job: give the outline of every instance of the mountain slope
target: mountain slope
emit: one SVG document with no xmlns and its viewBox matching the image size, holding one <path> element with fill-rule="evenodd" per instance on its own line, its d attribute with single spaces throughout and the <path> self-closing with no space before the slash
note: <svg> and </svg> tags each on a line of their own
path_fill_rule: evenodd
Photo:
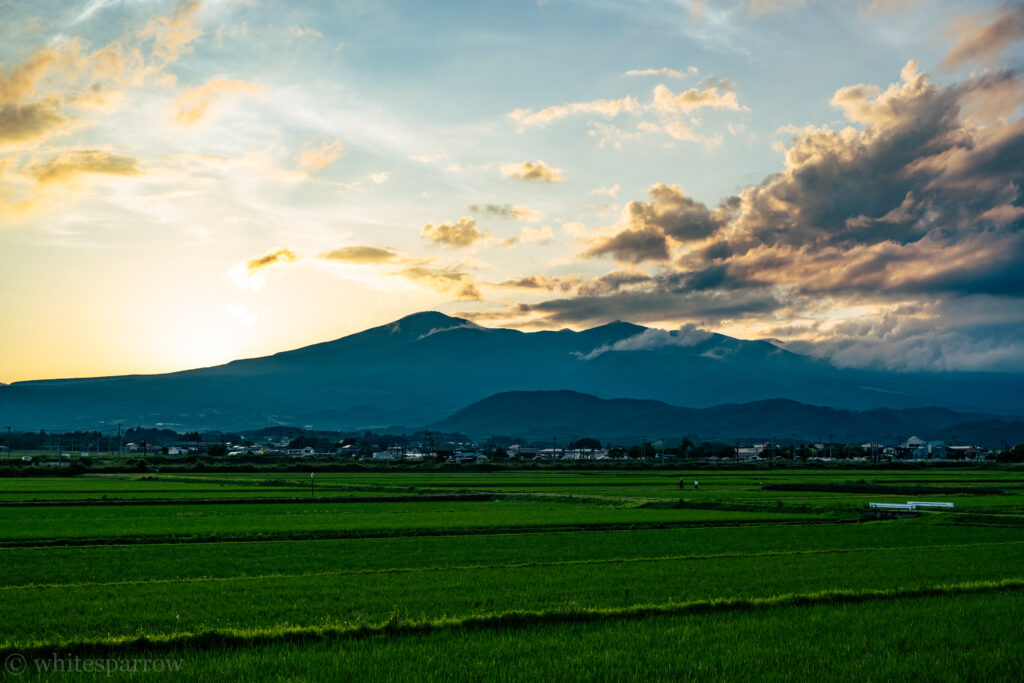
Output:
<svg viewBox="0 0 1024 683">
<path fill-rule="evenodd" d="M 349 429 L 399 424 L 429 424 L 469 404 L 499 392 L 569 389 L 598 396 L 659 400 L 670 404 L 700 407 L 782 398 L 806 403 L 856 409 L 936 406 L 971 412 L 1024 415 L 1024 379 L 1019 375 L 992 373 L 895 373 L 837 369 L 825 362 L 785 351 L 770 343 L 691 331 L 672 334 L 619 321 L 579 332 L 569 330 L 532 332 L 478 327 L 466 320 L 428 311 L 332 341 L 264 357 L 234 361 L 225 365 L 167 374 L 21 382 L 0 387 L 0 422 L 24 429 L 108 428 L 120 422 L 194 429 L 211 428 L 243 429 L 275 424 Z"/>
</svg>

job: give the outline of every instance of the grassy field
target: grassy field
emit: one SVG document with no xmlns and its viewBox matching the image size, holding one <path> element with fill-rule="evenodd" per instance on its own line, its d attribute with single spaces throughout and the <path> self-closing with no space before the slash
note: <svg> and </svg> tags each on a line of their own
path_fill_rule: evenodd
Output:
<svg viewBox="0 0 1024 683">
<path fill-rule="evenodd" d="M 155 474 L 0 479 L 0 657 L 11 680 L 45 680 L 70 673 L 113 680 L 178 677 L 188 680 L 553 680 L 692 679 L 759 680 L 1019 680 L 1024 640 L 1018 617 L 1024 604 L 1024 472 L 1019 469 L 856 471 L 407 472 L 319 473 L 311 501 L 308 474 Z M 953 501 L 955 509 L 895 519 L 868 516 L 867 502 Z"/>
</svg>

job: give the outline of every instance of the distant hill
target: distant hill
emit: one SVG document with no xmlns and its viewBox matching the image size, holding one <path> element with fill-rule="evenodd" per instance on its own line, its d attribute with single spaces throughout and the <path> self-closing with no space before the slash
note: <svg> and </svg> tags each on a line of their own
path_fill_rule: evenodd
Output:
<svg viewBox="0 0 1024 683">
<path fill-rule="evenodd" d="M 498 435 L 543 442 L 555 436 L 562 442 L 572 435 L 592 437 L 611 442 L 635 442 L 641 439 L 678 441 L 685 436 L 695 440 L 770 440 L 812 442 L 835 440 L 839 442 L 896 441 L 916 435 L 928 440 L 957 440 L 989 446 L 1024 442 L 1024 421 L 999 420 L 983 415 L 957 413 L 944 408 L 879 409 L 864 411 L 840 410 L 778 399 L 697 409 L 673 406 L 659 401 L 628 399 L 604 399 L 572 391 L 507 392 L 494 395 L 458 411 L 447 418 L 430 425 L 430 429 L 443 432 L 461 432 L 477 438 Z"/>
<path fill-rule="evenodd" d="M 839 369 L 824 361 L 788 352 L 767 341 L 746 341 L 695 330 L 671 333 L 618 321 L 579 332 L 570 330 L 532 332 L 478 327 L 467 320 L 427 311 L 332 341 L 264 357 L 234 361 L 225 365 L 166 374 L 19 382 L 0 387 L 0 425 L 23 429 L 112 428 L 115 424 L 163 426 L 179 430 L 209 428 L 241 430 L 273 425 L 307 426 L 324 429 L 353 429 L 433 423 L 468 405 L 499 392 L 571 390 L 604 398 L 646 399 L 697 408 L 774 399 L 855 410 L 938 406 L 955 411 L 996 415 L 1024 415 L 1024 375 L 1004 373 L 904 373 Z"/>
</svg>

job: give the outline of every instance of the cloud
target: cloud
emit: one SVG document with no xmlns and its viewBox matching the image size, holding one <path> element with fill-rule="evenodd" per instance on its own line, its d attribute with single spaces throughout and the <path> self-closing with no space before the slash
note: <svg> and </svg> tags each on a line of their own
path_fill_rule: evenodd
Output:
<svg viewBox="0 0 1024 683">
<path fill-rule="evenodd" d="M 449 157 L 446 153 L 435 153 L 433 154 L 411 154 L 407 157 L 412 161 L 425 164 L 437 162 Z"/>
<path fill-rule="evenodd" d="M 565 181 L 562 169 L 553 167 L 543 161 L 539 160 L 535 162 L 509 163 L 503 164 L 500 168 L 502 177 L 531 181 L 556 183 Z"/>
<path fill-rule="evenodd" d="M 684 78 L 688 75 L 697 73 L 696 67 L 689 66 L 685 73 L 681 71 L 668 68 L 634 70 L 626 71 L 623 75 L 627 77 L 646 76 L 659 76 L 678 79 Z"/>
<path fill-rule="evenodd" d="M 807 4 L 808 0 L 741 0 L 741 4 L 745 4 L 750 15 L 754 17 L 758 17 L 768 14 L 780 12 Z"/>
<path fill-rule="evenodd" d="M 713 336 L 711 332 L 697 328 L 693 324 L 688 324 L 675 331 L 667 331 L 653 328 L 647 329 L 636 335 L 620 340 L 612 344 L 607 344 L 597 347 L 585 354 L 578 352 L 572 352 L 576 357 L 585 361 L 593 359 L 609 352 L 625 351 L 648 350 L 670 347 L 690 347 L 695 346 L 709 339 Z"/>
<path fill-rule="evenodd" d="M 601 99 L 588 102 L 572 103 L 548 107 L 536 112 L 526 109 L 519 109 L 512 112 L 509 117 L 523 127 L 534 126 L 543 126 L 555 120 L 577 114 L 595 114 L 612 118 L 624 112 L 634 112 L 639 110 L 641 106 L 639 102 L 630 96 L 614 100 Z"/>
<path fill-rule="evenodd" d="M 480 300 L 482 296 L 473 277 L 458 267 L 450 266 L 434 266 L 427 264 L 420 264 L 404 268 L 399 273 L 409 279 L 425 285 L 437 291 L 454 296 L 456 300 Z"/>
<path fill-rule="evenodd" d="M 520 239 L 524 242 L 530 243 L 547 244 L 553 240 L 553 228 L 549 225 L 545 225 L 540 228 L 536 228 L 529 226 L 523 226 Z"/>
<path fill-rule="evenodd" d="M 558 290 L 565 292 L 572 290 L 579 282 L 579 276 L 574 275 L 568 276 L 527 275 L 502 281 L 495 286 L 503 288 L 533 290 L 545 290 L 549 291 Z"/>
<path fill-rule="evenodd" d="M 598 139 L 601 147 L 621 148 L 624 141 L 642 139 L 643 133 L 666 134 L 680 141 L 696 142 L 712 148 L 722 143 L 722 134 L 707 136 L 694 131 L 702 122 L 691 116 L 687 122 L 679 117 L 704 109 L 741 112 L 750 110 L 738 102 L 734 83 L 730 80 L 707 76 L 700 81 L 697 86 L 677 94 L 662 84 L 655 86 L 650 101 L 644 102 L 630 96 L 618 99 L 604 99 L 559 105 L 535 111 L 528 109 L 518 109 L 509 114 L 510 118 L 519 124 L 520 131 L 531 126 L 544 126 L 556 120 L 579 114 L 599 115 L 609 119 L 628 113 L 642 118 L 634 133 L 611 124 L 590 120 L 588 135 Z M 627 72 L 627 75 L 653 75 L 658 70 Z M 643 118 L 650 114 L 654 119 Z"/>
<path fill-rule="evenodd" d="M 320 254 L 321 259 L 331 260 L 346 263 L 361 265 L 373 265 L 392 262 L 399 258 L 395 252 L 386 249 L 370 246 L 350 246 L 340 248 Z"/>
<path fill-rule="evenodd" d="M 531 209 L 526 206 L 506 204 L 502 205 L 490 203 L 481 205 L 470 205 L 466 208 L 475 213 L 480 213 L 503 218 L 513 218 L 527 222 L 534 222 L 542 219 L 545 215 L 542 211 Z"/>
<path fill-rule="evenodd" d="M 306 150 L 303 154 L 300 160 L 300 166 L 307 172 L 312 173 L 325 169 L 336 161 L 344 152 L 344 147 L 340 141 L 336 140 L 330 142 L 323 142 L 319 147 Z"/>
<path fill-rule="evenodd" d="M 77 41 L 70 41 L 63 44 L 37 51 L 21 62 L 0 72 L 0 103 L 6 104 L 22 102 L 34 95 L 40 83 L 50 74 L 66 73 L 72 69 L 79 56 L 80 47 Z"/>
<path fill-rule="evenodd" d="M 83 126 L 82 111 L 107 112 L 115 110 L 123 98 L 120 90 L 104 83 L 121 79 L 124 59 L 122 46 L 113 44 L 90 53 L 84 52 L 80 43 L 72 39 L 35 52 L 22 61 L 0 71 L 0 143 L 7 147 L 32 148 L 49 138 L 67 133 Z"/>
<path fill-rule="evenodd" d="M 278 263 L 294 263 L 300 258 L 295 252 L 287 248 L 283 248 L 246 262 L 246 269 L 249 277 L 268 267 Z"/>
<path fill-rule="evenodd" d="M 298 39 L 305 39 L 316 40 L 322 37 L 323 34 L 317 29 L 310 27 L 302 27 L 295 25 L 288 27 L 287 32 L 290 35 Z"/>
<path fill-rule="evenodd" d="M 460 248 L 469 247 L 488 238 L 488 235 L 477 227 L 475 220 L 470 217 L 463 217 L 454 223 L 444 222 L 437 224 L 426 224 L 421 231 L 421 237 L 432 241 L 441 246 Z"/>
<path fill-rule="evenodd" d="M 125 176 L 134 176 L 140 174 L 136 159 L 129 157 L 111 154 L 100 150 L 76 150 L 63 152 L 45 163 L 30 166 L 27 171 L 41 185 L 59 182 L 68 182 L 83 174 L 101 174 Z"/>
<path fill-rule="evenodd" d="M 57 34 L 44 47 L 33 51 L 16 63 L 0 67 L 0 147 L 17 153 L 0 161 L 6 174 L 5 187 L 0 189 L 3 220 L 21 221 L 34 212 L 63 205 L 83 195 L 73 187 L 78 179 L 91 175 L 132 176 L 142 173 L 135 158 L 101 150 L 57 145 L 53 139 L 102 124 L 104 117 L 119 109 L 134 89 L 147 86 L 170 87 L 176 79 L 166 68 L 190 49 L 192 42 L 200 35 L 198 2 L 180 5 L 167 16 L 154 16 L 140 29 L 131 26 L 102 46 L 92 50 L 82 40 Z M 87 15 L 104 6 L 102 1 L 89 5 Z M 56 185 L 65 185 L 59 192 L 52 189 Z M 201 105 L 192 116 L 201 116 Z"/>
<path fill-rule="evenodd" d="M 616 198 L 621 187 L 617 184 L 610 187 L 605 187 L 597 188 L 591 191 L 591 194 L 598 195 L 606 195 L 612 198 Z"/>
<path fill-rule="evenodd" d="M 205 119 L 208 113 L 218 106 L 225 98 L 232 96 L 244 95 L 257 97 L 262 95 L 265 90 L 262 86 L 242 81 L 229 80 L 222 78 L 218 78 L 201 86 L 187 90 L 178 97 L 174 105 L 175 113 L 174 124 L 184 127 L 192 127 Z"/>
<path fill-rule="evenodd" d="M 628 267 L 581 282 L 572 296 L 515 305 L 482 314 L 491 319 L 537 326 L 594 324 L 622 318 L 638 322 L 676 321 L 724 327 L 755 338 L 778 337 L 818 349 L 838 363 L 879 365 L 896 368 L 997 368 L 1002 361 L 1024 370 L 1021 339 L 1024 333 L 1024 199 L 1024 121 L 1011 118 L 1020 84 L 1015 72 L 990 72 L 947 86 L 936 84 L 911 61 L 887 88 L 862 83 L 837 90 L 830 103 L 846 118 L 846 126 L 792 128 L 781 169 L 712 208 L 690 197 L 679 187 L 661 183 L 651 188 L 648 199 L 629 202 L 616 225 L 572 232 L 583 245 L 582 258 L 612 258 Z M 984 302 L 975 315 L 969 302 Z M 857 342 L 858 335 L 867 335 L 872 342 Z"/>
<path fill-rule="evenodd" d="M 371 174 L 370 178 L 373 182 L 377 184 L 381 184 L 387 181 L 390 177 L 390 173 L 386 171 L 380 172 Z"/>
<path fill-rule="evenodd" d="M 440 333 L 460 329 L 480 330 L 485 328 L 467 321 L 462 323 L 445 327 L 431 328 L 429 331 L 418 336 L 417 341 Z"/>
<path fill-rule="evenodd" d="M 670 89 L 663 85 L 657 85 L 654 90 L 653 107 L 662 114 L 671 114 L 679 112 L 688 113 L 697 109 L 707 108 L 737 111 L 743 111 L 748 109 L 739 104 L 735 92 L 731 90 L 722 91 L 720 85 L 713 85 L 703 89 L 691 88 L 678 94 L 673 93 Z M 730 87 L 732 82 L 725 81 Z"/>
<path fill-rule="evenodd" d="M 617 260 L 632 263 L 640 263 L 647 260 L 667 260 L 669 256 L 669 248 L 668 241 L 664 233 L 656 228 L 641 227 L 626 229 L 611 237 L 604 239 L 583 253 L 584 257 L 598 257 L 612 254 Z"/>
<path fill-rule="evenodd" d="M 1010 3 L 983 14 L 965 15 L 954 21 L 950 28 L 949 33 L 957 38 L 957 42 L 941 63 L 942 68 L 950 70 L 971 62 L 991 62 L 997 59 L 1001 53 L 1014 43 L 1024 38 L 1024 4 Z"/>
<path fill-rule="evenodd" d="M 7 142 L 20 142 L 44 139 L 69 126 L 70 120 L 61 114 L 56 102 L 51 100 L 23 105 L 9 104 L 0 107 L 0 144 Z"/>
<path fill-rule="evenodd" d="M 199 7 L 197 2 L 180 6 L 172 15 L 154 17 L 140 31 L 132 31 L 90 52 L 79 39 L 56 36 L 50 45 L 35 51 L 14 65 L 0 69 L 0 139 L 6 147 L 15 146 L 28 150 L 49 138 L 88 126 L 95 114 L 105 114 L 117 110 L 124 100 L 126 90 L 155 80 L 164 85 L 173 82 L 174 77 L 163 70 L 180 55 L 190 49 L 189 44 L 201 33 L 196 24 Z M 105 4 L 94 1 L 81 16 L 86 18 Z"/>
<path fill-rule="evenodd" d="M 579 114 L 593 114 L 613 118 L 625 113 L 640 114 L 653 111 L 665 116 L 681 112 L 687 113 L 704 108 L 744 111 L 748 109 L 738 103 L 734 83 L 728 79 L 720 80 L 708 75 L 697 87 L 675 94 L 663 84 L 654 87 L 651 102 L 642 102 L 630 96 L 617 99 L 603 99 L 552 106 L 536 111 L 528 109 L 517 109 L 508 116 L 521 127 L 544 126 L 555 120 Z"/>
<path fill-rule="evenodd" d="M 644 121 L 638 125 L 640 131 L 652 133 L 665 133 L 676 140 L 694 142 L 701 144 L 708 148 L 720 146 L 725 138 L 720 133 L 709 136 L 702 135 L 694 130 L 694 124 L 689 124 L 679 119 L 662 124 Z"/>
<path fill-rule="evenodd" d="M 183 54 L 191 51 L 191 43 L 203 33 L 199 25 L 200 2 L 195 0 L 179 6 L 171 16 L 153 17 L 139 33 L 139 37 L 151 41 L 151 53 L 166 64 L 175 61 Z"/>
<path fill-rule="evenodd" d="M 675 246 L 702 240 L 708 238 L 724 225 L 729 216 L 727 208 L 711 211 L 703 204 L 688 197 L 680 187 L 663 184 L 654 185 L 649 191 L 650 201 L 632 201 L 623 209 L 623 222 L 625 227 L 613 235 L 599 239 L 582 253 L 586 257 L 598 257 L 610 255 L 622 262 L 637 263 L 650 260 L 657 261 L 667 260 Z"/>
</svg>

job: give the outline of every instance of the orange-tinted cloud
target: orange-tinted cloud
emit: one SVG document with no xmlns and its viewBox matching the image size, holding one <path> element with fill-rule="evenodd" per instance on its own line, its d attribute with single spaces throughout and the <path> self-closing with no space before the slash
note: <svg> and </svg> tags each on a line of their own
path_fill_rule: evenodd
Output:
<svg viewBox="0 0 1024 683">
<path fill-rule="evenodd" d="M 179 96 L 174 105 L 175 113 L 174 123 L 183 127 L 191 127 L 201 122 L 221 102 L 227 97 L 240 95 L 259 96 L 264 92 L 264 87 L 246 82 L 218 78 L 203 85 L 188 90 Z"/>
<path fill-rule="evenodd" d="M 470 205 L 466 208 L 475 213 L 480 213 L 503 218 L 512 218 L 528 222 L 534 222 L 543 218 L 544 214 L 542 211 L 533 209 L 522 205 L 498 204 L 489 203 L 480 205 Z"/>
<path fill-rule="evenodd" d="M 957 38 L 957 42 L 943 60 L 941 66 L 946 69 L 953 69 L 968 63 L 984 63 L 994 61 L 1012 44 L 1024 38 L 1024 5 L 1017 3 L 1010 3 L 988 13 L 961 16 L 950 27 L 949 33 Z"/>
<path fill-rule="evenodd" d="M 630 70 L 622 74 L 627 77 L 642 76 L 661 76 L 671 78 L 680 79 L 685 77 L 689 74 L 691 75 L 697 73 L 696 67 L 689 66 L 686 73 L 678 70 L 667 68 Z"/>
<path fill-rule="evenodd" d="M 47 162 L 31 166 L 26 170 L 42 185 L 57 182 L 67 182 L 81 175 L 88 174 L 101 174 L 125 176 L 134 176 L 141 173 L 135 158 L 112 154 L 101 150 L 71 150 L 62 153 Z"/>
<path fill-rule="evenodd" d="M 246 262 L 246 267 L 248 274 L 252 275 L 265 268 L 278 263 L 291 263 L 295 262 L 300 258 L 292 249 L 283 248 Z"/>
<path fill-rule="evenodd" d="M 55 101 L 52 100 L 21 105 L 15 104 L 7 104 L 0 107 L 0 144 L 7 142 L 20 142 L 36 140 L 40 140 L 68 127 L 70 120 L 61 114 L 59 107 Z"/>
<path fill-rule="evenodd" d="M 672 249 L 676 246 L 706 239 L 725 224 L 730 215 L 726 209 L 712 211 L 702 204 L 688 197 L 680 187 L 663 184 L 657 184 L 650 189 L 650 202 L 631 201 L 623 211 L 624 229 L 611 236 L 600 238 L 582 254 L 586 257 L 597 257 L 610 255 L 622 262 L 635 263 L 651 260 L 657 261 L 668 259 Z"/>
<path fill-rule="evenodd" d="M 514 163 L 503 164 L 500 169 L 502 177 L 539 182 L 565 182 L 563 169 L 552 167 L 543 161 L 539 160 L 535 162 L 526 161 L 518 164 Z"/>
<path fill-rule="evenodd" d="M 674 93 L 664 85 L 657 85 L 654 90 L 653 107 L 662 114 L 670 114 L 679 112 L 688 113 L 697 109 L 706 108 L 739 111 L 746 109 L 738 103 L 736 93 L 732 91 L 723 90 L 720 85 L 713 85 L 704 89 L 692 88 L 678 94 Z"/>
<path fill-rule="evenodd" d="M 480 300 L 482 296 L 477 286 L 475 278 L 458 267 L 442 267 L 425 264 L 408 266 L 398 273 L 409 279 L 420 283 L 437 291 L 454 296 L 458 300 Z"/>
<path fill-rule="evenodd" d="M 319 147 L 306 150 L 303 154 L 300 160 L 300 166 L 306 171 L 310 173 L 322 170 L 335 162 L 344 152 L 344 147 L 340 141 L 336 140 L 332 142 L 324 142 Z"/>
<path fill-rule="evenodd" d="M 528 275 L 510 279 L 500 282 L 496 286 L 504 288 L 530 290 L 544 290 L 551 291 L 558 290 L 564 292 L 570 291 L 580 283 L 579 275 L 561 276 L 535 275 Z"/>
<path fill-rule="evenodd" d="M 336 249 L 320 254 L 320 258 L 323 259 L 359 265 L 373 265 L 392 262 L 399 258 L 395 252 L 386 249 L 370 246 L 350 246 Z"/>
<path fill-rule="evenodd" d="M 576 114 L 597 114 L 611 118 L 627 111 L 637 111 L 640 107 L 639 101 L 628 96 L 622 99 L 612 100 L 603 99 L 587 102 L 573 103 L 548 107 L 536 112 L 526 109 L 520 109 L 511 113 L 509 117 L 521 126 L 542 126 L 555 120 Z"/>
<path fill-rule="evenodd" d="M 191 51 L 191 43 L 203 33 L 199 25 L 200 4 L 198 0 L 193 1 L 180 5 L 174 13 L 168 16 L 153 17 L 138 34 L 142 39 L 151 41 L 151 51 L 154 56 L 166 63 L 176 60 L 183 54 Z"/>
<path fill-rule="evenodd" d="M 444 222 L 437 224 L 426 224 L 421 231 L 421 236 L 442 246 L 460 248 L 469 247 L 488 238 L 488 235 L 477 227 L 475 220 L 470 217 L 463 217 L 454 223 Z"/>
</svg>

